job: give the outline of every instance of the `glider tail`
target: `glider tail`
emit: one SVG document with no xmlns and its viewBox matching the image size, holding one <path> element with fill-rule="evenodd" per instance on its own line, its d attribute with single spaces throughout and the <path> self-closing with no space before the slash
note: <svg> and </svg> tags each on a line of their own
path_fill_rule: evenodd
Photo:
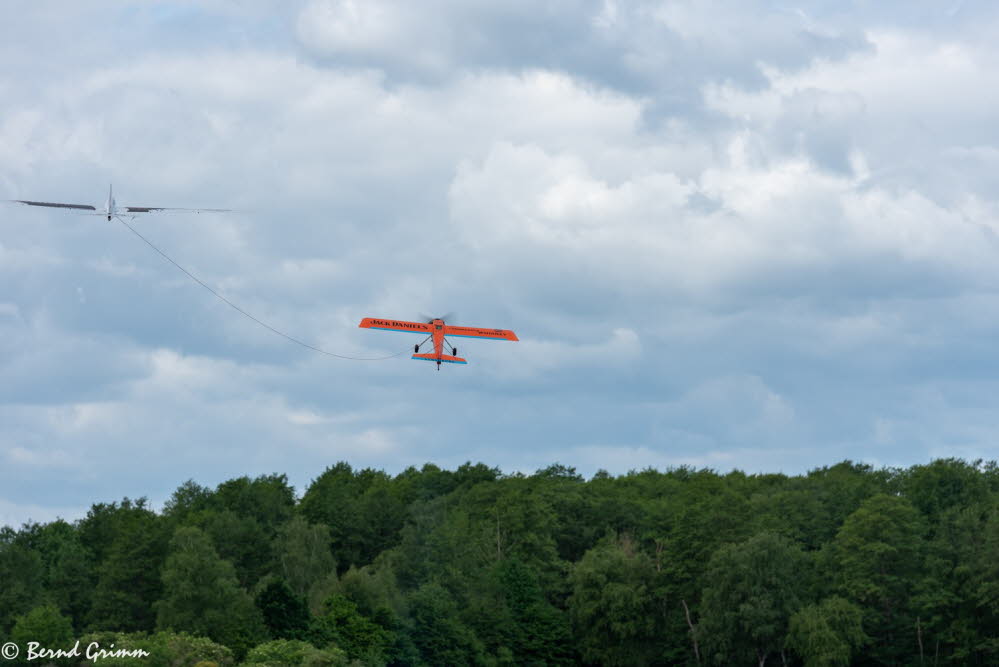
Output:
<svg viewBox="0 0 999 667">
<path fill-rule="evenodd" d="M 467 360 L 456 356 L 446 355 L 440 355 L 439 360 L 444 363 L 467 364 Z M 438 361 L 438 355 L 434 353 L 425 353 L 423 354 L 413 354 L 411 358 L 417 360 Z"/>
</svg>

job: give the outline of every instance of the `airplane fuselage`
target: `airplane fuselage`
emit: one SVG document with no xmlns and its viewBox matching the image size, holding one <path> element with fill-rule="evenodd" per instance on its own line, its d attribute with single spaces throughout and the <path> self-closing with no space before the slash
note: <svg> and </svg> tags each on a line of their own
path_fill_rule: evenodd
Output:
<svg viewBox="0 0 999 667">
<path fill-rule="evenodd" d="M 442 362 L 442 358 L 444 353 L 443 349 L 444 337 L 444 321 L 441 319 L 434 319 L 431 323 L 432 330 L 431 332 L 438 369 Z"/>
</svg>

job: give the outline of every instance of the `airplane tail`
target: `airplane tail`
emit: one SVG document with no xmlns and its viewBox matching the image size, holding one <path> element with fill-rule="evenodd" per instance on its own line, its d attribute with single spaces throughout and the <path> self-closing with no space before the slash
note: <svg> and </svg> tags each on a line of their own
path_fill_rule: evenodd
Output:
<svg viewBox="0 0 999 667">
<path fill-rule="evenodd" d="M 443 363 L 467 364 L 467 360 L 456 356 L 446 355 L 441 355 L 439 360 Z M 439 356 L 435 353 L 425 353 L 423 354 L 413 354 L 411 358 L 417 360 L 437 361 Z"/>
</svg>

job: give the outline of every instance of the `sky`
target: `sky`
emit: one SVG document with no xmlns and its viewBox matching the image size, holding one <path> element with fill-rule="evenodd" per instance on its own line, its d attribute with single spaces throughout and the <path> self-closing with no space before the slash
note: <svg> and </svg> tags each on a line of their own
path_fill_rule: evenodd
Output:
<svg viewBox="0 0 999 667">
<path fill-rule="evenodd" d="M 451 469 L 469 460 L 525 474 L 559 461 L 585 474 L 677 466 L 797 474 L 848 459 L 878 466 L 908 466 L 943 457 L 996 459 L 999 430 L 999 45 L 999 5 L 983 0 L 780 0 L 484 0 L 110 1 L 12 0 L 0 25 L 0 198 L 102 204 L 112 182 L 119 205 L 231 208 L 232 213 L 164 213 L 135 218 L 136 229 L 200 279 L 262 321 L 312 345 L 349 357 L 402 355 L 382 361 L 342 361 L 293 345 L 227 307 L 115 222 L 65 211 L 0 203 L 0 525 L 83 516 L 92 503 L 146 496 L 157 508 L 188 478 L 209 487 L 238 476 L 286 473 L 299 492 L 337 460 L 394 473 L 429 462 Z M 414 335 L 358 329 L 365 316 L 414 320 L 446 313 L 454 324 L 515 330 L 519 343 L 458 339 L 467 366 L 436 367 L 407 359 Z"/>
</svg>

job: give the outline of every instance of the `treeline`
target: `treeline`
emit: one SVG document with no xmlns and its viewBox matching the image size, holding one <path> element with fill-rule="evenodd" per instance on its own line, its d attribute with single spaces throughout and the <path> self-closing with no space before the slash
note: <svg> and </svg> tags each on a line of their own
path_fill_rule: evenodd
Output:
<svg viewBox="0 0 999 667">
<path fill-rule="evenodd" d="M 394 475 L 339 463 L 322 472 L 299 499 L 284 475 L 231 479 L 211 489 L 186 481 L 157 514 L 142 500 L 95 504 L 81 521 L 5 527 L 0 534 L 0 641 L 68 648 L 77 639 L 119 649 L 145 648 L 149 658 L 106 658 L 101 665 L 333 665 L 999 665 L 999 469 L 996 464 L 948 459 L 904 469 L 880 469 L 847 461 L 799 476 L 728 474 L 685 468 L 583 478 L 572 468 L 556 464 L 527 477 L 469 463 L 449 472 L 430 464 Z"/>
</svg>

